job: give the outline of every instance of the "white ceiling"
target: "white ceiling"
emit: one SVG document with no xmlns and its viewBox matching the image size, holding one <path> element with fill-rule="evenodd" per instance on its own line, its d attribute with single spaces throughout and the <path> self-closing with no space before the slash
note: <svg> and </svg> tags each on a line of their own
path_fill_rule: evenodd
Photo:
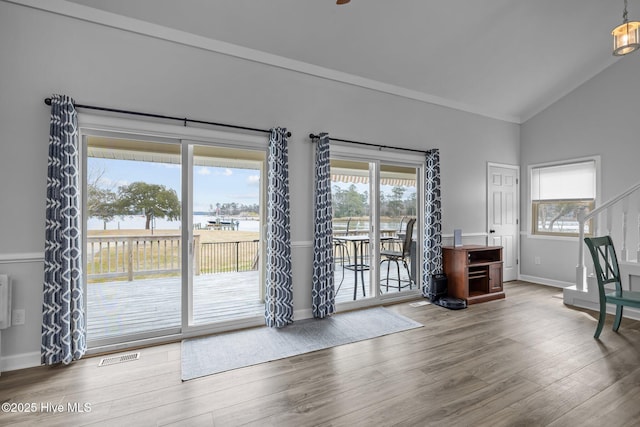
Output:
<svg viewBox="0 0 640 427">
<path fill-rule="evenodd" d="M 73 2 L 182 31 L 336 71 L 347 80 L 362 78 L 363 82 L 381 82 L 386 89 L 415 98 L 518 123 L 525 121 L 617 60 L 611 54 L 611 29 L 622 22 L 623 0 L 352 0 L 350 4 L 339 6 L 332 0 L 70 0 Z M 640 0 L 629 0 L 629 19 L 640 18 Z"/>
</svg>

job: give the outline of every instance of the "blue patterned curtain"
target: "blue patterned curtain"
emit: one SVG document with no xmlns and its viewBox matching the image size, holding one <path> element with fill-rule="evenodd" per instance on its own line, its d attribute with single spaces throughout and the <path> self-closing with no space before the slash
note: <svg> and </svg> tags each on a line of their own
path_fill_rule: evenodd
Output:
<svg viewBox="0 0 640 427">
<path fill-rule="evenodd" d="M 265 315 L 266 325 L 272 327 L 282 327 L 293 322 L 293 304 L 291 254 L 289 189 L 287 131 L 283 128 L 273 128 L 269 138 L 268 159 L 267 241 L 266 266 L 266 288 Z"/>
<path fill-rule="evenodd" d="M 41 354 L 41 363 L 48 365 L 60 363 L 67 364 L 82 357 L 86 350 L 85 321 L 82 278 L 80 203 L 77 114 L 72 99 L 66 96 L 53 95 L 51 105 L 46 208 L 45 238 L 44 293 Z"/>
<path fill-rule="evenodd" d="M 424 238 L 423 275 L 423 296 L 428 297 L 428 287 L 430 275 L 442 273 L 443 269 L 441 227 L 441 201 L 439 149 L 433 149 L 426 152 L 425 167 L 425 196 L 424 194 L 425 203 Z"/>
<path fill-rule="evenodd" d="M 316 146 L 315 161 L 315 192 L 314 215 L 314 250 L 312 296 L 312 308 L 313 316 L 317 318 L 323 318 L 335 313 L 334 274 L 332 216 L 331 189 L 330 162 L 330 145 L 328 133 L 321 133 L 315 141 Z"/>
</svg>

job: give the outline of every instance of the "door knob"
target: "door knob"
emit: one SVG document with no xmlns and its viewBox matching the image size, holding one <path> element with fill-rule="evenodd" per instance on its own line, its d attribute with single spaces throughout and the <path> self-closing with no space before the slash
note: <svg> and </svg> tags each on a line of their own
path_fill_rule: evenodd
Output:
<svg viewBox="0 0 640 427">
<path fill-rule="evenodd" d="M 495 230 L 494 229 L 490 229 L 489 232 L 491 233 L 495 233 Z"/>
</svg>

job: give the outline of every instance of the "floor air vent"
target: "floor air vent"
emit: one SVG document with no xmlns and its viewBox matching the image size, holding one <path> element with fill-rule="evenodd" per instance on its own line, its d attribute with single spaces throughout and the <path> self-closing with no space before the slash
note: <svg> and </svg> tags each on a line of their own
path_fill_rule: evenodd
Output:
<svg viewBox="0 0 640 427">
<path fill-rule="evenodd" d="M 112 365 L 126 362 L 138 360 L 140 357 L 140 351 L 135 353 L 131 353 L 123 355 L 104 358 L 102 358 L 98 366 L 100 367 Z"/>
</svg>

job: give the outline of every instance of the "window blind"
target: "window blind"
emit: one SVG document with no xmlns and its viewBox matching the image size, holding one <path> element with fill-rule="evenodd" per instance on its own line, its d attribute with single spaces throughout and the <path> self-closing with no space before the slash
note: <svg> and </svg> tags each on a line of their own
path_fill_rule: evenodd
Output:
<svg viewBox="0 0 640 427">
<path fill-rule="evenodd" d="M 583 162 L 557 165 L 532 168 L 531 177 L 531 197 L 533 201 L 550 200 L 585 199 L 595 199 L 596 195 L 596 170 L 595 161 L 591 160 Z"/>
</svg>

